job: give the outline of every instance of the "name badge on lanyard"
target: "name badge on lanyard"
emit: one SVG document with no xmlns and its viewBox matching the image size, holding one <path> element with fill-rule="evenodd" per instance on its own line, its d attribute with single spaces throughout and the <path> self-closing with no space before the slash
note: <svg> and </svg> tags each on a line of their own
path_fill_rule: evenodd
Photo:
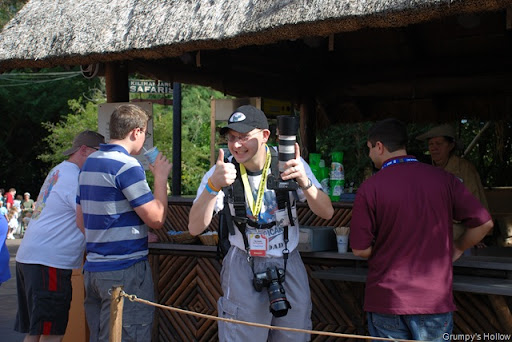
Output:
<svg viewBox="0 0 512 342">
<path fill-rule="evenodd" d="M 266 252 L 268 247 L 268 238 L 263 234 L 258 233 L 254 234 L 249 234 L 249 239 L 250 255 L 253 256 L 257 256 L 262 257 L 266 256 Z"/>
</svg>

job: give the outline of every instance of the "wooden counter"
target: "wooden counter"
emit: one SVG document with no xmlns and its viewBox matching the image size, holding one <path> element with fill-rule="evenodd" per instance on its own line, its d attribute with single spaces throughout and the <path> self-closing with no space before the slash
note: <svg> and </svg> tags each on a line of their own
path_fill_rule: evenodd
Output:
<svg viewBox="0 0 512 342">
<path fill-rule="evenodd" d="M 150 258 L 156 290 L 157 301 L 162 304 L 217 316 L 217 300 L 222 294 L 220 279 L 221 261 L 217 259 L 215 246 L 173 244 L 166 230 L 186 231 L 192 199 L 176 198 L 170 200 L 170 208 L 164 230 L 154 231 L 163 242 L 150 244 Z M 512 257 L 481 256 L 465 256 L 454 264 L 454 297 L 458 310 L 454 315 L 454 334 L 495 333 L 512 333 L 512 278 Z M 367 335 L 366 315 L 363 310 L 365 273 L 368 262 L 350 253 L 324 252 L 301 252 L 308 273 L 313 305 L 312 318 L 314 330 Z M 157 309 L 152 341 L 218 341 L 217 324 L 213 321 L 175 313 L 165 310 Z M 299 223 L 303 226 L 344 226 L 349 224 L 351 216 L 351 203 L 334 203 L 335 213 L 331 220 L 324 220 L 317 217 L 305 206 L 298 206 Z M 216 217 L 207 230 L 217 230 L 218 224 Z M 311 341 L 325 341 L 325 337 L 313 335 Z"/>
</svg>

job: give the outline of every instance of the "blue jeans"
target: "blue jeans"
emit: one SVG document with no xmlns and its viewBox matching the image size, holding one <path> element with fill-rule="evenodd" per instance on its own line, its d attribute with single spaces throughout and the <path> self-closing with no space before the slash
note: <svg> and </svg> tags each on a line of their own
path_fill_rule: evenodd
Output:
<svg viewBox="0 0 512 342">
<path fill-rule="evenodd" d="M 382 314 L 367 312 L 368 324 L 368 329 L 371 336 L 379 337 L 428 341 L 445 341 L 442 335 L 452 334 L 453 325 L 452 312 L 438 314 L 406 315 Z"/>
</svg>

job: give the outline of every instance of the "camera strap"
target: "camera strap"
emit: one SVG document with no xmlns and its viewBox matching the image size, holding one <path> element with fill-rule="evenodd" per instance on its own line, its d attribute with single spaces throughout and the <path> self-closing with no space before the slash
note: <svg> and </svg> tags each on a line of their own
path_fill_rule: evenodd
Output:
<svg viewBox="0 0 512 342">
<path fill-rule="evenodd" d="M 290 224 L 294 222 L 292 213 L 291 208 L 291 204 L 289 198 L 289 192 L 284 190 L 275 190 L 278 207 L 278 210 L 287 210 L 288 215 Z M 289 251 L 287 247 L 289 240 L 289 226 L 287 225 L 283 227 L 283 234 L 284 248 L 282 252 L 283 254 L 284 267 L 283 268 L 286 274 L 287 259 L 288 261 Z"/>
</svg>

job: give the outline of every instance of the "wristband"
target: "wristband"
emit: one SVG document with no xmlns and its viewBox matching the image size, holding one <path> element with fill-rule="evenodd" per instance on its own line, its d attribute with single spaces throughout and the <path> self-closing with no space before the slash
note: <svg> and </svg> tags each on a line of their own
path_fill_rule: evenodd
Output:
<svg viewBox="0 0 512 342">
<path fill-rule="evenodd" d="M 212 179 L 208 178 L 208 184 L 211 190 L 218 192 L 222 189 L 219 188 L 216 188 L 211 181 L 211 180 Z"/>
<path fill-rule="evenodd" d="M 306 186 L 302 187 L 299 187 L 303 190 L 306 190 L 312 187 L 313 185 L 312 181 L 309 177 L 308 180 L 308 184 Z"/>
<path fill-rule="evenodd" d="M 216 191 L 212 190 L 208 184 L 206 184 L 205 189 L 211 194 L 215 196 L 219 195 L 218 194 L 218 191 Z"/>
</svg>

